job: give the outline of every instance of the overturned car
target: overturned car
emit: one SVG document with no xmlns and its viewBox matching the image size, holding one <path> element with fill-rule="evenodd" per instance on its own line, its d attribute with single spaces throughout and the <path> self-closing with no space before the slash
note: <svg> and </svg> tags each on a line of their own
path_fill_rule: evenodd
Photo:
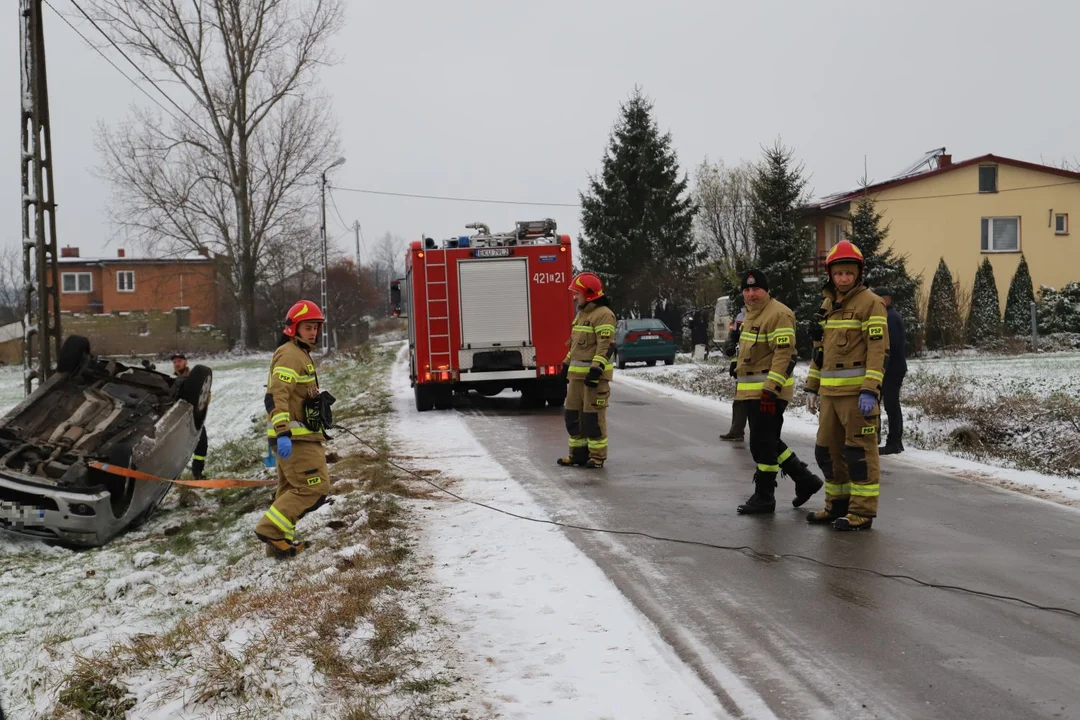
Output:
<svg viewBox="0 0 1080 720">
<path fill-rule="evenodd" d="M 180 477 L 197 444 L 210 400 L 212 370 L 196 364 L 187 377 L 177 378 L 156 371 L 150 366 L 128 366 L 116 361 L 92 356 L 88 339 L 72 335 L 62 345 L 55 373 L 0 419 L 0 529 L 71 546 L 93 547 L 102 545 L 126 529 L 136 527 L 154 513 L 172 483 L 119 476 L 93 466 L 102 464 L 135 470 L 160 478 L 173 479 Z"/>
</svg>

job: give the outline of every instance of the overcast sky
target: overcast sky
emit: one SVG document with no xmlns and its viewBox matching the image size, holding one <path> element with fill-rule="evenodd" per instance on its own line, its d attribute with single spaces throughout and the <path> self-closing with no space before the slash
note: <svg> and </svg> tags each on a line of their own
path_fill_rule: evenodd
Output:
<svg viewBox="0 0 1080 720">
<path fill-rule="evenodd" d="M 682 167 L 689 172 L 706 156 L 732 164 L 759 156 L 761 146 L 781 137 L 805 164 L 817 195 L 855 186 L 867 155 L 871 180 L 889 178 L 931 148 L 946 146 L 956 161 L 989 152 L 1035 162 L 1080 157 L 1073 30 L 1080 25 L 1080 3 L 1073 0 L 885 1 L 563 0 L 523 3 L 495 0 L 349 1 L 347 25 L 336 40 L 343 61 L 322 76 L 339 118 L 346 165 L 331 171 L 334 185 L 395 192 L 546 202 L 573 202 L 599 164 L 620 104 L 638 83 L 653 100 L 660 129 L 671 132 Z M 123 246 L 106 219 L 107 186 L 94 176 L 93 125 L 124 118 L 131 103 L 149 102 L 46 8 L 46 26 L 60 243 L 111 254 Z M 346 224 L 359 219 L 368 245 L 387 230 L 411 239 L 457 235 L 471 220 L 508 230 L 515 220 L 554 216 L 562 230 L 577 235 L 578 209 L 495 205 L 384 197 L 336 191 L 337 204 Z M 18 32 L 16 3 L 8 3 L 0 37 L 0 97 L 6 98 L 6 141 L 0 143 L 0 240 L 17 244 L 20 228 Z M 97 42 L 68 0 L 52 0 L 54 6 Z M 346 233 L 331 208 L 330 236 Z M 351 232 L 339 242 L 352 251 Z"/>
</svg>

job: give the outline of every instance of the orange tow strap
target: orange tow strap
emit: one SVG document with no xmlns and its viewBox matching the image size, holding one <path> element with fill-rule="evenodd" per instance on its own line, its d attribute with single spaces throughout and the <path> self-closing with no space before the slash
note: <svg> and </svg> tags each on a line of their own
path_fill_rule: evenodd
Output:
<svg viewBox="0 0 1080 720">
<path fill-rule="evenodd" d="M 230 478 L 195 480 L 182 480 L 178 479 L 172 480 L 152 475 L 128 468 L 95 461 L 88 462 L 89 467 L 114 475 L 135 479 L 164 482 L 200 488 L 234 488 L 253 487 L 273 485 L 277 483 L 277 479 L 236 479 Z"/>
</svg>

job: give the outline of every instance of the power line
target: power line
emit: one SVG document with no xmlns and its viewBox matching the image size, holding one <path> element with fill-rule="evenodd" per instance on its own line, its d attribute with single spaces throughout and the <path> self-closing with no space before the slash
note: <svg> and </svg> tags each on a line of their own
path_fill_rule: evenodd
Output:
<svg viewBox="0 0 1080 720">
<path fill-rule="evenodd" d="M 554 207 L 580 207 L 580 203 L 537 202 L 533 201 L 519 201 L 499 199 L 487 199 L 419 194 L 363 189 L 340 187 L 334 186 L 333 189 L 349 192 L 374 195 L 434 200 L 491 204 Z"/>
<path fill-rule="evenodd" d="M 58 17 L 70 28 L 90 47 L 118 72 L 130 83 L 176 122 L 179 122 L 179 118 L 172 113 L 144 88 L 128 75 L 95 45 L 75 26 L 47 0 L 43 0 L 53 13 Z"/>
<path fill-rule="evenodd" d="M 419 473 L 396 463 L 346 426 L 336 426 L 346 432 L 375 454 L 378 459 L 418 480 L 455 499 L 511 517 L 529 522 L 593 533 L 621 536 L 634 536 L 659 541 L 742 553 L 761 560 L 772 561 L 779 559 L 797 559 L 827 568 L 871 574 L 885 579 L 904 580 L 929 588 L 954 591 L 986 598 L 1018 603 L 1039 610 L 1064 614 L 1080 618 L 1080 612 L 1071 608 L 1042 605 L 1019 597 L 975 589 L 957 585 L 929 582 L 904 573 L 889 573 L 852 565 L 835 564 L 800 554 L 763 552 L 747 545 L 728 545 L 656 535 L 640 531 L 610 529 L 579 525 L 548 519 L 530 517 L 464 497 L 436 483 Z"/>
<path fill-rule="evenodd" d="M 327 189 L 331 190 L 328 194 L 333 208 L 340 224 L 347 231 L 352 231 L 353 228 L 345 222 L 336 204 L 332 190 L 333 190 L 329 185 Z"/>
</svg>

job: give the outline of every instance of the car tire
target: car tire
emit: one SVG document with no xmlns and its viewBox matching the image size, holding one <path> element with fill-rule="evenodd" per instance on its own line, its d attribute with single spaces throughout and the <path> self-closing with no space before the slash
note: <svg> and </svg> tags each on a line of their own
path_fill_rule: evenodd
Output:
<svg viewBox="0 0 1080 720">
<path fill-rule="evenodd" d="M 76 335 L 71 335 L 66 338 L 60 350 L 57 360 L 57 372 L 76 373 L 90 356 L 90 342 L 87 337 Z"/>
<path fill-rule="evenodd" d="M 414 387 L 415 408 L 419 412 L 431 411 L 434 407 L 434 398 L 430 388 L 417 383 Z"/>
<path fill-rule="evenodd" d="M 625 369 L 626 365 L 626 361 L 622 358 L 621 354 L 616 354 L 617 362 L 617 366 L 620 370 Z"/>
<path fill-rule="evenodd" d="M 658 361 L 654 360 L 649 360 L 645 362 L 648 367 L 654 367 Z"/>
<path fill-rule="evenodd" d="M 212 370 L 208 367 L 201 365 L 195 365 L 187 376 L 182 379 L 177 398 L 187 401 L 193 407 L 193 418 L 196 428 L 201 430 L 206 419 L 210 398 L 212 383 Z"/>
<path fill-rule="evenodd" d="M 667 365 L 673 365 L 675 362 L 675 358 L 669 358 L 664 360 L 664 364 Z"/>
</svg>

